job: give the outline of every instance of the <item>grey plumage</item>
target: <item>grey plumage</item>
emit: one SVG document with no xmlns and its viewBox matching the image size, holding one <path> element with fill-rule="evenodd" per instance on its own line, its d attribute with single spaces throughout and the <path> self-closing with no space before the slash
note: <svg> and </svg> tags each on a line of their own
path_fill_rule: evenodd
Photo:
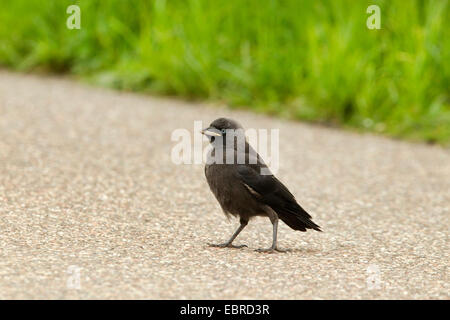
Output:
<svg viewBox="0 0 450 320">
<path fill-rule="evenodd" d="M 218 201 L 225 214 L 240 217 L 240 226 L 229 241 L 219 245 L 210 244 L 217 247 L 232 247 L 239 248 L 244 246 L 233 246 L 232 242 L 247 224 L 250 219 L 255 216 L 268 216 L 273 225 L 273 239 L 272 246 L 268 249 L 262 249 L 258 251 L 280 251 L 277 247 L 277 236 L 278 218 L 294 230 L 305 231 L 310 228 L 321 232 L 320 227 L 311 220 L 311 216 L 296 202 L 295 198 L 289 191 L 274 175 L 270 174 L 266 165 L 260 157 L 245 140 L 244 133 L 242 126 L 232 119 L 220 118 L 212 122 L 209 128 L 202 131 L 208 138 L 213 148 L 209 155 L 205 169 L 206 178 L 211 190 Z M 245 159 L 245 163 L 238 162 L 237 159 Z M 227 155 L 228 160 L 232 159 L 234 163 L 227 163 Z M 267 170 L 265 174 L 261 174 L 262 170 Z M 238 143 L 244 141 L 243 145 Z"/>
</svg>

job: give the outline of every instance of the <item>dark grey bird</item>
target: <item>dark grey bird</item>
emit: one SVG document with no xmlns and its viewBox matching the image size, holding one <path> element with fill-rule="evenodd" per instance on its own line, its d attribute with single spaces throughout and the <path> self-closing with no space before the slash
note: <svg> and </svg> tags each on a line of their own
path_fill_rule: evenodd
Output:
<svg viewBox="0 0 450 320">
<path fill-rule="evenodd" d="M 212 146 L 212 150 L 208 155 L 205 171 L 206 178 L 210 188 L 227 217 L 231 215 L 240 218 L 240 226 L 227 242 L 220 244 L 208 244 L 214 247 L 224 247 L 241 248 L 247 245 L 234 246 L 232 243 L 238 235 L 245 227 L 251 218 L 257 216 L 268 216 L 273 225 L 273 239 L 272 246 L 267 249 L 258 249 L 259 252 L 285 251 L 277 248 L 277 232 L 279 218 L 293 229 L 304 232 L 310 229 L 321 231 L 320 227 L 311 220 L 311 216 L 299 205 L 292 194 L 269 170 L 265 163 L 252 147 L 246 141 L 243 127 L 237 122 L 231 119 L 219 118 L 212 122 L 208 128 L 202 130 L 203 134 L 208 138 Z"/>
</svg>

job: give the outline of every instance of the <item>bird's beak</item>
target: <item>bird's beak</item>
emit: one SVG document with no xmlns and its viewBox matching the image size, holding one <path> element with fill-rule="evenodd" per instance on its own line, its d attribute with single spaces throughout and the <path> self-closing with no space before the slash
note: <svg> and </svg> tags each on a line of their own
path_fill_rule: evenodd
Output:
<svg viewBox="0 0 450 320">
<path fill-rule="evenodd" d="M 201 133 L 204 135 L 211 136 L 221 136 L 221 134 L 215 131 L 212 131 L 217 129 L 207 128 L 206 128 L 202 130 L 201 129 Z"/>
</svg>

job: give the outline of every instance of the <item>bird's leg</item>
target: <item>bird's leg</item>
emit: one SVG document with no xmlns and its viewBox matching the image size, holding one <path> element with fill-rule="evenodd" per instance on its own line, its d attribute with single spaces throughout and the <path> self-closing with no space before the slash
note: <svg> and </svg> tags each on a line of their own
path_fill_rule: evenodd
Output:
<svg viewBox="0 0 450 320">
<path fill-rule="evenodd" d="M 238 235 L 245 227 L 248 223 L 248 220 L 241 219 L 240 221 L 240 225 L 238 228 L 228 241 L 224 243 L 220 244 L 216 244 L 208 243 L 209 246 L 214 247 L 219 247 L 223 248 L 227 247 L 236 248 L 240 248 L 247 247 L 247 245 L 240 245 L 236 246 L 231 244 Z"/>
<path fill-rule="evenodd" d="M 286 250 L 279 249 L 277 246 L 277 236 L 278 220 L 279 220 L 277 215 L 273 211 L 273 214 L 270 214 L 269 217 L 273 225 L 273 240 L 272 245 L 270 248 L 264 249 L 259 249 L 255 250 L 258 252 L 262 252 L 271 253 L 276 251 L 279 252 L 286 252 Z"/>
</svg>

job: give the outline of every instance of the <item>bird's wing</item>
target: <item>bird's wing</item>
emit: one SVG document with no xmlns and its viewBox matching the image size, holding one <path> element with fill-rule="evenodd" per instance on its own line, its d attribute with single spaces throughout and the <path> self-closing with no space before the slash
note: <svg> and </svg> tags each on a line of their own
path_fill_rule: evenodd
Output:
<svg viewBox="0 0 450 320">
<path fill-rule="evenodd" d="M 310 228 L 317 230 L 320 230 L 318 225 L 311 221 L 311 216 L 299 205 L 290 191 L 273 175 L 262 175 L 259 173 L 260 165 L 246 165 L 238 165 L 236 172 L 238 179 L 242 182 L 252 195 L 260 201 L 269 206 L 276 212 L 283 221 L 294 229 L 305 231 Z"/>
</svg>

